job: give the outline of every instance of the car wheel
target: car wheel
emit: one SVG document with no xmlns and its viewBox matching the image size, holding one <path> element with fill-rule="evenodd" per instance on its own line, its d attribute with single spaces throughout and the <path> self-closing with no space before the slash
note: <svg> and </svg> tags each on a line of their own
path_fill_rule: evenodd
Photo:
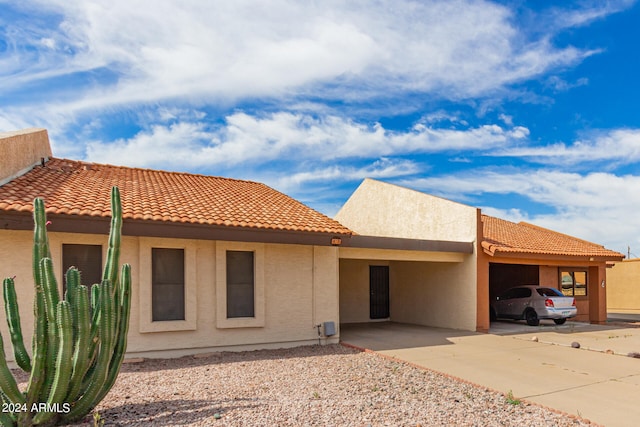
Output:
<svg viewBox="0 0 640 427">
<path fill-rule="evenodd" d="M 497 314 L 495 310 L 496 309 L 490 308 L 490 321 L 494 321 L 497 320 Z"/>
<path fill-rule="evenodd" d="M 567 319 L 566 318 L 562 318 L 560 319 L 553 319 L 556 325 L 561 325 L 565 323 Z"/>
<path fill-rule="evenodd" d="M 536 312 L 532 309 L 528 309 L 525 313 L 525 317 L 526 323 L 530 326 L 538 326 L 540 322 Z"/>
</svg>

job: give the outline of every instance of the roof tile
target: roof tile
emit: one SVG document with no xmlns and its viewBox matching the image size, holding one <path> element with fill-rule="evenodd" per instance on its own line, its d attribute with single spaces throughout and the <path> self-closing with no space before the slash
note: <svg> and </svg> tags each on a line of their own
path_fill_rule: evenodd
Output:
<svg viewBox="0 0 640 427">
<path fill-rule="evenodd" d="M 620 259 L 624 258 L 623 254 L 607 249 L 603 246 L 524 222 L 516 223 L 482 214 L 483 234 L 482 247 L 491 254 L 498 252 L 511 253 L 556 255 L 571 256 L 602 257 Z"/>
<path fill-rule="evenodd" d="M 112 186 L 120 187 L 122 199 L 123 218 L 185 223 L 217 225 L 263 229 L 343 234 L 352 234 L 350 230 L 336 221 L 261 183 L 202 175 L 97 164 L 53 158 L 42 167 L 38 166 L 0 187 L 0 211 L 31 211 L 33 198 L 44 197 L 48 213 L 100 217 L 110 217 L 109 193 Z"/>
</svg>

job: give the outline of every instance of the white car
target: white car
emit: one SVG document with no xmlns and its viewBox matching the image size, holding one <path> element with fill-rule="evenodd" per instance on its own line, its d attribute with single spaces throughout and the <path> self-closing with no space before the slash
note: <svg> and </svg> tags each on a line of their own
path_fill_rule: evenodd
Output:
<svg viewBox="0 0 640 427">
<path fill-rule="evenodd" d="M 534 285 L 523 285 L 508 289 L 499 296 L 491 304 L 491 319 L 494 320 L 498 318 L 507 318 L 520 320 L 524 319 L 531 326 L 538 326 L 540 319 L 553 319 L 556 324 L 560 325 L 565 323 L 567 318 L 571 318 L 577 316 L 577 309 L 574 297 L 565 296 L 558 290 L 554 288 Z"/>
</svg>

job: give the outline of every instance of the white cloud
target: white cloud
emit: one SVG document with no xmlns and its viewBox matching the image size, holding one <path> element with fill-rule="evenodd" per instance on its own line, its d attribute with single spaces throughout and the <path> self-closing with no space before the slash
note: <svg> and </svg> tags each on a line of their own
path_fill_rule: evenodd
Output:
<svg viewBox="0 0 640 427">
<path fill-rule="evenodd" d="M 594 132 L 582 140 L 576 141 L 570 144 L 561 143 L 543 146 L 508 147 L 491 154 L 497 156 L 505 156 L 526 157 L 532 160 L 552 164 L 572 166 L 582 162 L 593 162 L 612 161 L 616 164 L 626 164 L 640 161 L 640 129 L 615 129 L 604 132 Z M 609 167 L 614 166 L 610 163 Z"/>
<path fill-rule="evenodd" d="M 226 117 L 224 125 L 210 130 L 203 122 L 193 121 L 180 122 L 170 125 L 152 125 L 149 131 L 141 132 L 132 138 L 113 142 L 92 142 L 88 144 L 87 159 L 99 162 L 125 163 L 130 165 L 148 167 L 170 164 L 180 161 L 183 167 L 198 167 L 220 164 L 228 165 L 253 164 L 263 164 L 272 161 L 301 161 L 310 160 L 324 162 L 339 159 L 375 159 L 387 156 L 400 156 L 415 153 L 432 153 L 464 150 L 481 151 L 508 146 L 514 142 L 526 139 L 529 133 L 528 129 L 521 127 L 506 129 L 496 125 L 484 125 L 476 128 L 460 129 L 439 129 L 420 124 L 405 132 L 389 131 L 378 123 L 370 124 L 358 123 L 346 118 L 331 115 L 319 116 L 287 112 L 273 113 L 260 117 L 241 112 Z M 162 115 L 169 118 L 197 113 L 174 112 L 162 109 Z"/>
<path fill-rule="evenodd" d="M 359 181 L 365 178 L 375 178 L 379 179 L 388 178 L 395 178 L 415 174 L 424 170 L 419 165 L 412 161 L 404 159 L 396 159 L 382 158 L 362 167 L 358 167 L 349 165 L 331 165 L 296 173 L 286 176 L 280 177 L 277 182 L 277 187 L 281 189 L 297 189 L 303 184 L 314 182 L 338 182 Z"/>
<path fill-rule="evenodd" d="M 71 88 L 73 92 L 62 101 L 65 110 L 79 112 L 131 103 L 149 103 L 177 99 L 224 102 L 247 97 L 317 96 L 340 99 L 386 97 L 391 92 L 432 93 L 455 99 L 482 95 L 537 76 L 555 68 L 575 64 L 592 53 L 572 47 L 563 48 L 552 45 L 549 33 L 535 40 L 526 40 L 514 25 L 512 13 L 507 7 L 486 1 L 470 0 L 415 2 L 391 0 L 375 3 L 330 1 L 318 3 L 277 0 L 266 3 L 247 1 L 222 2 L 157 0 L 152 7 L 144 0 L 115 0 L 105 4 L 93 1 L 32 0 L 16 7 L 31 7 L 31 13 L 43 12 L 61 14 L 63 21 L 50 35 L 29 28 L 22 31 L 14 49 L 8 53 L 9 58 L 18 58 L 22 71 L 17 74 L 14 68 L 0 73 L 0 91 L 14 90 L 16 84 L 43 82 L 52 77 L 108 70 L 113 81 Z M 45 48 L 31 52 L 45 40 Z"/>
<path fill-rule="evenodd" d="M 637 233 L 637 214 L 640 210 L 640 176 L 632 175 L 619 176 L 607 173 L 592 173 L 585 175 L 574 173 L 548 170 L 528 171 L 503 170 L 499 171 L 485 170 L 473 170 L 460 175 L 452 175 L 401 181 L 402 185 L 409 186 L 429 193 L 472 203 L 473 198 L 483 194 L 518 195 L 537 203 L 543 204 L 555 212 L 542 214 L 530 214 L 518 206 L 505 210 L 484 206 L 483 211 L 488 214 L 515 221 L 524 220 L 538 225 L 604 245 L 611 249 L 623 252 L 627 245 L 640 246 L 640 237 Z"/>
</svg>

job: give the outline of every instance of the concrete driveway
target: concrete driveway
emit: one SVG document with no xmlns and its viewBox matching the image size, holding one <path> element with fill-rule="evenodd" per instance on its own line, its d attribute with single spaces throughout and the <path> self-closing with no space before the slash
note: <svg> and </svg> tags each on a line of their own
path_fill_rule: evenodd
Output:
<svg viewBox="0 0 640 427">
<path fill-rule="evenodd" d="M 403 360 L 505 393 L 512 392 L 515 397 L 579 416 L 605 426 L 637 426 L 640 422 L 640 359 L 626 356 L 636 352 L 640 355 L 640 328 L 622 324 L 600 326 L 570 322 L 559 327 L 552 323 L 533 328 L 514 322 L 497 322 L 492 324 L 491 333 L 486 334 L 393 323 L 377 323 L 350 325 L 341 325 L 341 338 L 343 342 Z M 573 342 L 580 343 L 581 349 L 571 348 Z"/>
</svg>

